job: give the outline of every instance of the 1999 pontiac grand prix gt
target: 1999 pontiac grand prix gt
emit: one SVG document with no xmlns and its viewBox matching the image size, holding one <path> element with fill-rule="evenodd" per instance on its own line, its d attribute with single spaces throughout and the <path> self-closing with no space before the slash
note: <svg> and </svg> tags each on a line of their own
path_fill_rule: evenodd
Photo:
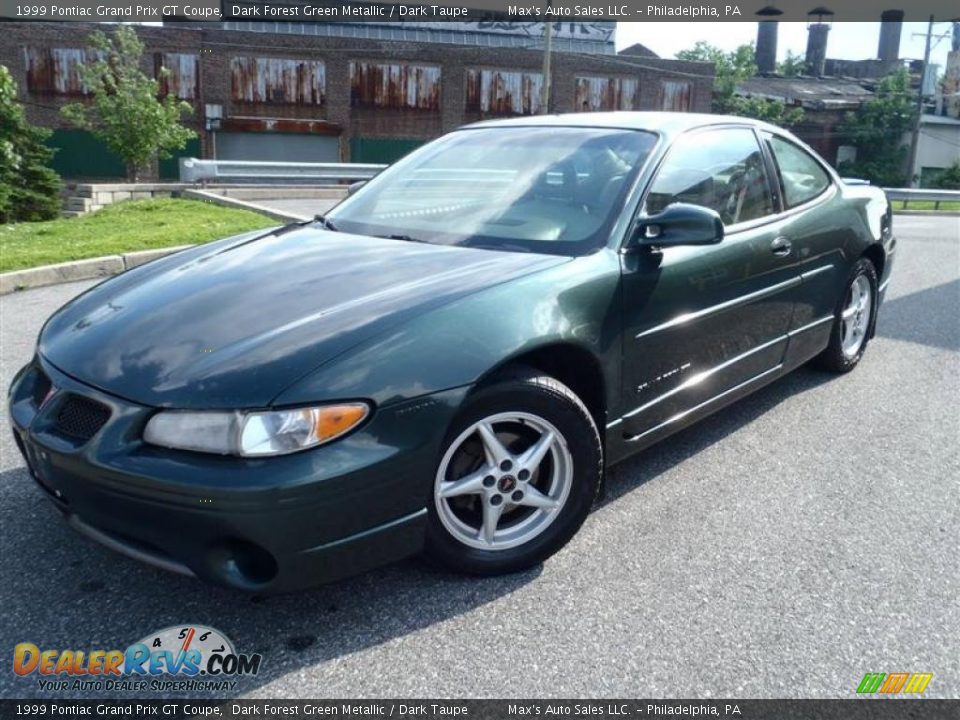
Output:
<svg viewBox="0 0 960 720">
<path fill-rule="evenodd" d="M 456 570 L 480 574 L 512 572 L 539 563 L 562 547 L 582 524 L 611 465 L 812 360 L 837 373 L 854 369 L 868 345 L 894 257 L 890 207 L 880 189 L 845 183 L 807 147 L 779 128 L 741 118 L 660 113 L 612 113 L 516 119 L 475 124 L 436 140 L 391 166 L 317 221 L 233 237 L 163 258 L 102 283 L 65 305 L 44 325 L 33 361 L 16 376 L 8 397 L 15 435 L 35 479 L 73 527 L 104 544 L 145 561 L 238 589 L 281 591 L 337 578 L 420 552 Z"/>
</svg>

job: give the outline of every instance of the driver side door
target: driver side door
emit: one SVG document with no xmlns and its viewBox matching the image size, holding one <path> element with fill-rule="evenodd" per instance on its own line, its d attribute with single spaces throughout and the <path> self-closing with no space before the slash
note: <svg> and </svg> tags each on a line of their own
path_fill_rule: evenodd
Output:
<svg viewBox="0 0 960 720">
<path fill-rule="evenodd" d="M 645 198 L 641 213 L 652 216 L 674 201 L 701 205 L 717 211 L 724 223 L 725 237 L 716 245 L 676 247 L 639 247 L 621 255 L 624 323 L 623 415 L 614 423 L 626 442 L 654 441 L 682 419 L 774 374 L 779 369 L 787 344 L 787 334 L 800 280 L 789 243 L 781 234 L 783 220 L 778 220 L 779 198 L 770 179 L 769 162 L 752 127 L 735 126 L 689 132 L 677 139 L 659 167 Z"/>
</svg>

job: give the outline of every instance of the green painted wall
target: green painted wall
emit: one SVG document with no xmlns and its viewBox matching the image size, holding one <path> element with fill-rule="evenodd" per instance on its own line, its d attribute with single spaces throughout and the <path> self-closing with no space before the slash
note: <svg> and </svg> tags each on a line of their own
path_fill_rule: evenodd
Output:
<svg viewBox="0 0 960 720">
<path fill-rule="evenodd" d="M 392 163 L 423 144 L 426 140 L 403 138 L 370 138 L 356 137 L 350 140 L 350 156 L 351 162 L 366 163 Z"/>
<path fill-rule="evenodd" d="M 96 177 L 125 178 L 125 163 L 103 143 L 87 131 L 72 129 L 59 129 L 54 131 L 47 141 L 47 146 L 57 149 L 52 162 L 53 168 L 63 177 Z"/>
<path fill-rule="evenodd" d="M 53 159 L 52 166 L 62 176 L 68 178 L 105 178 L 124 179 L 126 175 L 125 163 L 101 141 L 87 131 L 75 129 L 56 129 L 47 140 L 47 145 L 57 150 Z M 200 157 L 200 142 L 198 137 L 188 141 L 186 147 L 170 159 L 159 161 L 159 178 L 166 180 L 179 180 L 178 157 Z"/>
<path fill-rule="evenodd" d="M 158 161 L 159 178 L 163 180 L 179 181 L 179 166 L 178 159 L 181 157 L 190 157 L 201 158 L 200 140 L 197 137 L 187 141 L 183 150 L 177 151 L 171 158 Z"/>
</svg>

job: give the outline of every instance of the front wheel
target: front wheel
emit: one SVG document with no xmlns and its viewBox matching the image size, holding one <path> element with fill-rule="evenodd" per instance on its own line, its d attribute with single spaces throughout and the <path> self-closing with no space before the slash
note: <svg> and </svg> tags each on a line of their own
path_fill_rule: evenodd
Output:
<svg viewBox="0 0 960 720">
<path fill-rule="evenodd" d="M 571 390 L 553 378 L 531 372 L 523 372 L 481 389 L 469 398 L 448 435 L 435 477 L 427 536 L 426 554 L 452 570 L 488 575 L 518 571 L 538 564 L 561 548 L 575 533 L 588 514 L 601 482 L 602 452 L 598 430 L 588 410 Z"/>
<path fill-rule="evenodd" d="M 878 281 L 876 271 L 872 262 L 862 257 L 852 268 L 842 297 L 835 311 L 835 317 L 828 346 L 815 360 L 816 364 L 825 369 L 837 372 L 849 372 L 859 363 L 866 349 L 874 323 L 877 309 L 877 291 Z"/>
</svg>

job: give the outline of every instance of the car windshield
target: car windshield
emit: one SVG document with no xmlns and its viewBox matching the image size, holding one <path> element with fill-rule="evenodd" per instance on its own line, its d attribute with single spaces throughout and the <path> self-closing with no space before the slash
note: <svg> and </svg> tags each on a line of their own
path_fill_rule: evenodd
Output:
<svg viewBox="0 0 960 720">
<path fill-rule="evenodd" d="M 459 130 L 426 145 L 381 173 L 327 216 L 339 231 L 441 244 L 570 255 L 588 253 L 605 244 L 631 184 L 657 140 L 650 132 L 616 129 L 560 127 L 513 127 Z"/>
</svg>

